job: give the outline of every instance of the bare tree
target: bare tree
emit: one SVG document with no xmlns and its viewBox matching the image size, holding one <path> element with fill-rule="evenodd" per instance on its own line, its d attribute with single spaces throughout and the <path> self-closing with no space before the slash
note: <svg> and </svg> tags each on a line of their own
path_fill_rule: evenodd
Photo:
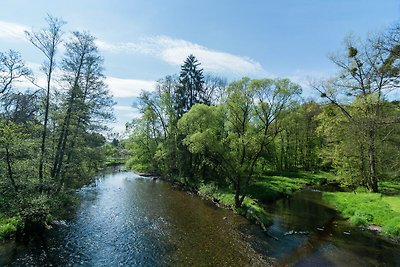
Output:
<svg viewBox="0 0 400 267">
<path fill-rule="evenodd" d="M 26 67 L 19 53 L 10 49 L 8 52 L 0 52 L 0 95 L 5 94 L 12 86 L 13 82 L 19 81 L 23 77 L 28 77 L 31 73 L 30 69 Z"/>
</svg>

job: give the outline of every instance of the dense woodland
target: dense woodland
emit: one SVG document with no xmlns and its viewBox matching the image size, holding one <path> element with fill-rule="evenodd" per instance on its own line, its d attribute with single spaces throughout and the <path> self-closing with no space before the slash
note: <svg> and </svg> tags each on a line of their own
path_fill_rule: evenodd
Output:
<svg viewBox="0 0 400 267">
<path fill-rule="evenodd" d="M 41 227 L 49 220 L 49 216 L 68 207 L 68 191 L 84 184 L 104 165 L 106 139 L 100 134 L 104 129 L 104 122 L 113 118 L 112 112 L 113 100 L 104 81 L 103 60 L 95 44 L 95 38 L 87 32 L 64 33 L 62 29 L 65 22 L 58 18 L 47 16 L 45 28 L 26 32 L 26 37 L 43 57 L 42 73 L 35 73 L 28 68 L 18 52 L 11 50 L 0 53 L 0 215 L 8 217 L 16 216 L 24 228 Z M 22 81 L 31 82 L 30 90 L 19 89 L 17 84 Z M 46 77 L 45 86 L 38 82 L 38 77 Z M 64 52 L 60 55 L 61 46 Z"/>
<path fill-rule="evenodd" d="M 346 39 L 342 50 L 330 56 L 331 62 L 337 66 L 337 75 L 328 80 L 309 82 L 317 97 L 312 100 L 302 99 L 302 88 L 288 79 L 274 78 L 258 79 L 244 78 L 227 84 L 224 78 L 204 74 L 200 63 L 192 54 L 185 60 L 178 75 L 168 76 L 158 81 L 157 88 L 155 92 L 143 92 L 137 104 L 143 115 L 129 124 L 132 133 L 127 143 L 133 155 L 127 164 L 134 170 L 158 173 L 195 187 L 202 183 L 213 183 L 221 187 L 229 187 L 234 191 L 236 208 L 241 206 L 255 178 L 271 170 L 280 172 L 301 170 L 334 172 L 347 185 L 355 187 L 362 186 L 373 192 L 379 192 L 379 180 L 399 178 L 400 107 L 398 102 L 400 41 L 400 26 L 394 26 L 384 32 L 369 36 L 365 41 L 351 35 Z"/>
</svg>

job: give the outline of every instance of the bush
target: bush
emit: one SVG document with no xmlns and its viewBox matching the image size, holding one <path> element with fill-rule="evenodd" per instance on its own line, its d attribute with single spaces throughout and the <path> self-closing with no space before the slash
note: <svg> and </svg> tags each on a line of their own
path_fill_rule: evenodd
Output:
<svg viewBox="0 0 400 267">
<path fill-rule="evenodd" d="M 38 194 L 40 195 L 36 195 L 24 198 L 22 201 L 20 211 L 20 215 L 23 223 L 24 231 L 27 232 L 34 230 L 40 229 L 45 227 L 46 223 L 48 223 L 49 219 L 50 209 L 50 201 L 49 197 L 43 194 Z"/>
</svg>

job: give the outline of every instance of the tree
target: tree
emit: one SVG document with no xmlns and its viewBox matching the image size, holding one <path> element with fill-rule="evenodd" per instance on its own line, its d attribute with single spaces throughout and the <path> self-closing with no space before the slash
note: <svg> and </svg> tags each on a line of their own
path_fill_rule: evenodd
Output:
<svg viewBox="0 0 400 267">
<path fill-rule="evenodd" d="M 12 121 L 18 124 L 25 124 L 29 122 L 37 122 L 39 110 L 39 96 L 38 92 L 24 91 L 26 92 L 19 92 L 15 93 L 13 92 L 9 92 L 3 96 L 2 100 L 3 108 L 3 113 L 2 115 L 3 119 Z"/>
<path fill-rule="evenodd" d="M 359 175 L 364 184 L 373 192 L 378 192 L 378 186 L 379 168 L 378 151 L 379 139 L 383 132 L 390 134 L 388 126 L 398 121 L 398 118 L 386 117 L 384 109 L 389 93 L 398 87 L 399 71 L 399 64 L 398 59 L 400 55 L 400 51 L 398 43 L 393 44 L 385 41 L 389 38 L 382 36 L 369 38 L 365 42 L 359 41 L 351 37 L 347 40 L 344 53 L 330 57 L 334 64 L 338 66 L 340 72 L 338 76 L 330 81 L 314 86 L 318 91 L 336 107 L 340 110 L 352 127 L 360 143 L 358 161 L 361 165 Z M 390 35 L 392 39 L 399 37 Z"/>
<path fill-rule="evenodd" d="M 54 162 L 51 175 L 58 183 L 60 189 L 63 184 L 68 165 L 71 162 L 72 152 L 81 133 L 84 138 L 88 131 L 92 131 L 101 129 L 99 124 L 107 120 L 112 119 L 111 108 L 114 103 L 111 98 L 108 88 L 104 81 L 103 68 L 103 59 L 99 56 L 97 47 L 94 42 L 95 38 L 88 33 L 74 32 L 73 37 L 66 45 L 66 54 L 62 63 L 62 69 L 64 73 L 63 80 L 67 89 L 64 99 L 61 104 L 63 108 L 63 117 L 60 126 L 60 130 L 55 152 Z"/>
<path fill-rule="evenodd" d="M 189 111 L 191 107 L 195 104 L 200 103 L 205 103 L 206 99 L 204 92 L 203 86 L 204 82 L 203 69 L 199 68 L 200 64 L 197 59 L 193 55 L 189 55 L 181 67 L 181 71 L 179 77 L 179 85 L 176 89 L 175 96 L 177 117 L 180 118 L 185 112 Z"/>
<path fill-rule="evenodd" d="M 277 131 L 272 131 L 273 125 L 290 103 L 291 99 L 300 93 L 300 87 L 286 79 L 274 79 L 250 80 L 248 77 L 232 83 L 226 89 L 227 98 L 221 107 L 208 107 L 204 105 L 196 105 L 178 121 L 178 127 L 184 135 L 183 143 L 187 146 L 189 151 L 194 154 L 200 154 L 208 160 L 208 164 L 214 166 L 230 183 L 234 189 L 235 195 L 235 206 L 240 208 L 246 196 L 248 188 L 257 172 L 256 168 L 266 148 L 274 139 Z M 217 110 L 222 107 L 222 111 Z"/>
<path fill-rule="evenodd" d="M 61 29 L 65 22 L 61 19 L 53 17 L 48 15 L 46 19 L 47 24 L 47 28 L 44 28 L 38 31 L 25 32 L 28 39 L 31 43 L 43 53 L 46 58 L 45 62 L 42 65 L 42 69 L 46 76 L 47 83 L 46 88 L 41 88 L 46 91 L 45 98 L 45 108 L 43 124 L 42 136 L 40 153 L 39 166 L 39 179 L 42 180 L 43 178 L 43 166 L 44 160 L 46 139 L 47 133 L 47 127 L 49 114 L 50 100 L 50 92 L 51 88 L 52 76 L 56 66 L 56 53 L 58 45 L 62 42 L 62 33 Z"/>
<path fill-rule="evenodd" d="M 13 50 L 9 50 L 8 52 L 0 52 L 0 96 L 5 93 L 12 88 L 13 83 L 19 81 L 24 77 L 30 77 L 31 73 L 30 69 L 26 67 L 24 62 L 21 58 L 19 53 Z"/>
<path fill-rule="evenodd" d="M 272 162 L 279 171 L 300 169 L 309 170 L 315 170 L 322 167 L 318 154 L 318 150 L 322 147 L 322 138 L 315 133 L 318 126 L 317 116 L 322 112 L 321 105 L 312 101 L 310 102 L 300 103 L 293 105 L 293 107 L 284 111 L 281 117 L 278 121 L 279 127 L 278 135 L 275 140 L 274 145 L 271 149 L 274 150 L 273 155 L 275 156 Z"/>
</svg>

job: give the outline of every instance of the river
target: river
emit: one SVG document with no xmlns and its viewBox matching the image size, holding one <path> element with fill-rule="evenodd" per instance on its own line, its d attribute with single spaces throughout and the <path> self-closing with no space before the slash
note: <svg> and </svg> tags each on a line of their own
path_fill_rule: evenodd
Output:
<svg viewBox="0 0 400 267">
<path fill-rule="evenodd" d="M 268 208 L 274 219 L 274 223 L 265 235 L 258 226 L 248 223 L 243 217 L 236 215 L 231 211 L 218 208 L 212 204 L 197 197 L 176 189 L 164 181 L 142 177 L 130 172 L 114 171 L 99 176 L 94 183 L 77 191 L 81 201 L 73 217 L 49 230 L 45 237 L 34 239 L 27 244 L 18 244 L 12 241 L 0 245 L 0 266 L 266 266 L 270 265 L 323 266 L 400 266 L 400 247 L 370 232 L 354 229 L 342 221 L 337 219 L 337 214 L 329 207 L 321 201 L 320 192 L 308 190 L 296 194 L 293 198 L 281 200 Z"/>
</svg>

